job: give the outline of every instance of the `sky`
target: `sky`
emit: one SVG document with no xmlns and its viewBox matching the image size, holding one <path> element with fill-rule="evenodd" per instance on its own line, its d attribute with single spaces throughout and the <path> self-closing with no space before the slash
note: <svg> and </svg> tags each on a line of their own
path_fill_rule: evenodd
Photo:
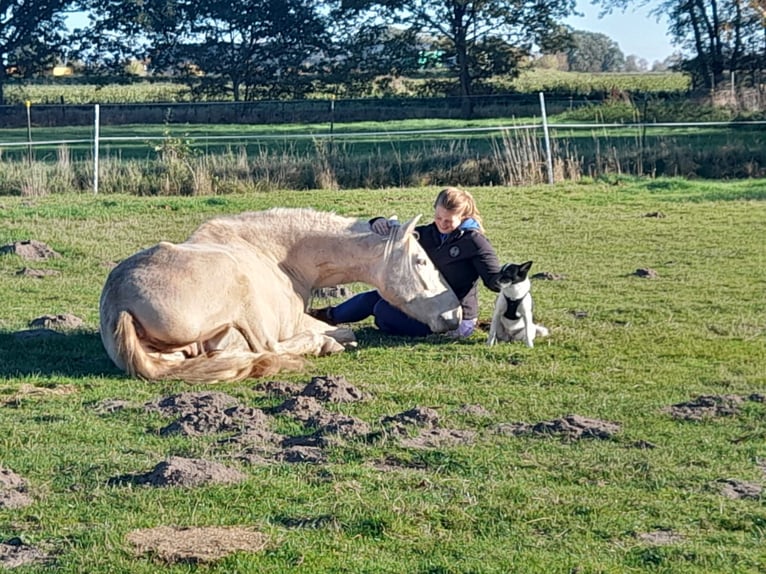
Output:
<svg viewBox="0 0 766 574">
<path fill-rule="evenodd" d="M 585 17 L 571 17 L 566 20 L 567 24 L 578 30 L 603 33 L 616 42 L 625 56 L 632 54 L 645 59 L 650 65 L 656 61 L 663 61 L 677 50 L 670 43 L 667 33 L 667 22 L 663 20 L 659 24 L 654 16 L 650 16 L 651 6 L 647 6 L 634 10 L 629 10 L 624 13 L 618 12 L 600 19 L 598 17 L 599 8 L 590 4 L 589 0 L 577 0 L 577 10 Z"/>
</svg>

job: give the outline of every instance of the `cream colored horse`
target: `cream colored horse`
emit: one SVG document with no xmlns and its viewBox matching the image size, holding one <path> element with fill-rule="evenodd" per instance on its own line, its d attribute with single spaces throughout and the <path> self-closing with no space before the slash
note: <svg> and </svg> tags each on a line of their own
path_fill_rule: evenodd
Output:
<svg viewBox="0 0 766 574">
<path fill-rule="evenodd" d="M 101 337 L 106 351 L 117 366 L 128 373 L 148 380 L 179 379 L 193 382 L 234 381 L 303 367 L 303 355 L 320 355 L 343 351 L 346 345 L 355 344 L 354 332 L 318 321 L 306 313 L 312 289 L 358 281 L 375 286 L 386 300 L 439 333 L 456 328 L 460 320 L 460 304 L 413 235 L 418 216 L 383 238 L 370 230 L 369 222 L 308 209 L 277 208 L 212 219 L 201 225 L 183 244 L 161 242 L 124 260 L 109 273 L 100 298 Z"/>
</svg>

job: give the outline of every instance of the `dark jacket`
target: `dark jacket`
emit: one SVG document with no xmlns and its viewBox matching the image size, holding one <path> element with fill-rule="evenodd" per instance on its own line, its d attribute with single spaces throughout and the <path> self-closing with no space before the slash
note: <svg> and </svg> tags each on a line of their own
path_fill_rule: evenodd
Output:
<svg viewBox="0 0 766 574">
<path fill-rule="evenodd" d="M 478 281 L 479 277 L 487 288 L 495 292 L 500 291 L 498 281 L 501 267 L 497 256 L 488 239 L 477 229 L 458 229 L 443 239 L 435 223 L 416 227 L 420 243 L 461 302 L 463 313 L 463 319 L 474 319 L 478 317 L 479 310 L 478 295 Z"/>
</svg>

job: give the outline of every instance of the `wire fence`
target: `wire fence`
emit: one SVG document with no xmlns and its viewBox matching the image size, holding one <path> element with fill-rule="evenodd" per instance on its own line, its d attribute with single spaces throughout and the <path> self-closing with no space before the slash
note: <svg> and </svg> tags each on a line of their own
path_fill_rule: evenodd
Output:
<svg viewBox="0 0 766 574">
<path fill-rule="evenodd" d="M 555 167 L 578 160 L 581 175 L 597 175 L 610 169 L 617 172 L 639 171 L 653 175 L 678 175 L 730 177 L 748 177 L 766 175 L 766 120 L 684 122 L 662 121 L 598 122 L 548 122 L 548 102 L 542 92 L 533 111 L 527 98 L 523 103 L 527 117 L 517 121 L 513 115 L 482 121 L 445 120 L 451 125 L 444 127 L 361 129 L 352 122 L 337 122 L 343 115 L 332 109 L 311 123 L 286 124 L 261 122 L 219 125 L 168 122 L 131 124 L 115 122 L 114 110 L 119 106 L 78 106 L 75 125 L 41 126 L 37 121 L 37 110 L 28 104 L 26 108 L 26 126 L 0 130 L 0 156 L 3 160 L 56 161 L 62 147 L 74 160 L 92 162 L 92 190 L 99 192 L 99 163 L 101 158 L 149 158 L 174 146 L 186 148 L 200 154 L 225 153 L 239 147 L 247 153 L 261 153 L 265 149 L 317 150 L 318 145 L 326 155 L 328 145 L 345 146 L 345 150 L 391 147 L 424 149 L 428 145 L 454 146 L 456 141 L 466 142 L 474 156 L 498 160 L 512 156 L 498 147 L 518 147 L 525 141 L 540 140 L 538 159 L 550 184 L 567 176 Z M 691 158 L 684 167 L 682 160 L 672 161 L 682 150 Z M 710 172 L 710 158 L 716 150 L 718 171 Z M 90 114 L 90 126 L 80 125 L 85 111 Z M 569 110 L 588 102 L 566 103 Z M 111 120 L 105 121 L 104 108 L 112 114 Z M 560 109 L 561 101 L 555 100 L 555 109 Z M 465 161 L 463 153 L 455 161 Z"/>
</svg>

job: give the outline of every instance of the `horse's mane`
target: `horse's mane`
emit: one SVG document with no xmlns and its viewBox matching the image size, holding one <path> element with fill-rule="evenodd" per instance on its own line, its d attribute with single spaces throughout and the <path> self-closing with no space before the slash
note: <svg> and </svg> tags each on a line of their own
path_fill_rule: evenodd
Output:
<svg viewBox="0 0 766 574">
<path fill-rule="evenodd" d="M 339 215 L 334 212 L 317 210 L 310 208 L 297 208 L 276 207 L 261 211 L 253 211 L 215 217 L 201 224 L 194 233 L 193 237 L 215 236 L 220 237 L 229 234 L 256 239 L 284 237 L 293 239 L 310 235 L 327 235 L 369 232 L 369 228 L 363 220 Z"/>
</svg>

